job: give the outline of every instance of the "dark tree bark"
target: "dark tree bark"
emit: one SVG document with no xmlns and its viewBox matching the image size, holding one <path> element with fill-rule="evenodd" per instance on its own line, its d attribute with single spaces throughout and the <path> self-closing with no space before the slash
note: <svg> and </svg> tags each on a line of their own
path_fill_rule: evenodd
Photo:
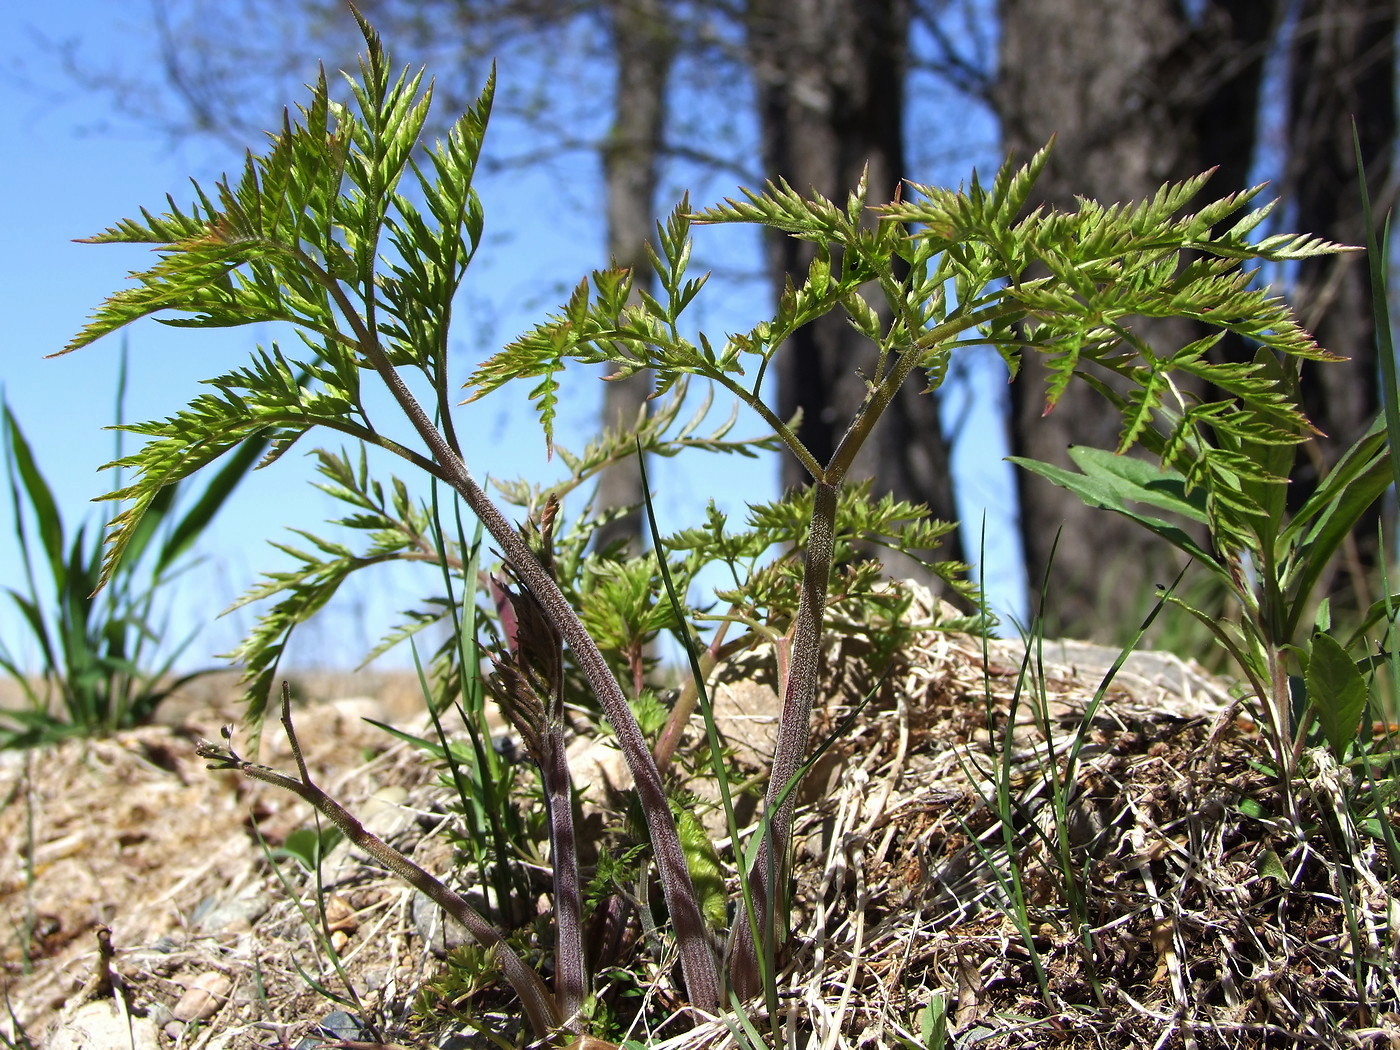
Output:
<svg viewBox="0 0 1400 1050">
<path fill-rule="evenodd" d="M 799 192 L 814 190 L 841 203 L 868 166 L 871 203 L 891 200 L 905 171 L 904 96 L 910 10 L 908 0 L 749 0 L 746 17 L 747 47 L 756 88 L 765 174 L 772 180 L 785 179 Z M 804 413 L 798 435 L 819 461 L 827 462 L 867 391 L 859 370 L 875 361 L 871 346 L 840 317 L 831 315 L 796 332 L 778 364 L 779 402 L 782 414 Z M 876 490 L 927 505 L 937 519 L 957 520 L 946 445 L 941 429 L 937 401 L 910 383 L 893 404 L 854 463 L 851 479 L 875 478 Z M 768 247 L 774 275 L 807 273 L 813 246 L 790 238 L 774 238 Z M 791 488 L 811 481 L 794 459 L 783 464 L 783 486 Z M 891 574 L 925 576 L 912 561 L 886 559 Z M 961 546 L 952 541 L 939 556 L 961 558 Z"/>
<path fill-rule="evenodd" d="M 609 6 L 616 67 L 614 118 L 611 133 L 602 153 L 606 187 L 607 245 L 613 265 L 630 268 L 634 275 L 634 291 L 650 286 L 653 275 L 644 245 L 654 237 L 654 204 L 666 117 L 666 87 L 676 48 L 662 0 L 614 0 Z M 599 531 L 596 541 L 599 550 L 619 540 L 639 551 L 644 530 L 641 507 L 642 495 L 638 464 L 629 459 L 607 468 L 600 476 L 595 504 L 599 509 L 632 508 Z M 609 427 L 630 427 L 644 407 L 651 388 L 650 374 L 640 374 L 624 381 L 605 384 L 603 424 Z"/>
<path fill-rule="evenodd" d="M 1214 197 L 1241 188 L 1253 152 L 1262 66 L 1279 5 L 1273 0 L 1226 0 L 1208 4 L 1197 22 L 1190 21 L 1177 0 L 1001 0 L 1001 66 L 995 95 L 1006 145 L 1023 160 L 1055 134 L 1056 148 L 1036 191 L 1039 201 L 1072 209 L 1077 194 L 1112 203 L 1150 195 L 1164 182 L 1181 179 L 1217 164 L 1222 168 L 1207 191 Z M 1021 538 L 1033 594 L 1050 567 L 1050 601 L 1044 612 L 1049 633 L 1112 638 L 1134 628 L 1151 601 L 1155 584 L 1171 582 L 1180 566 L 1169 550 L 1127 519 L 1085 507 L 1075 496 L 1025 472 L 1017 472 Z M 1080 444 L 1111 448 L 1117 443 L 1119 416 L 1085 384 L 1073 384 L 1051 414 L 1044 411 L 1044 369 L 1030 356 L 1011 393 L 1010 444 L 1015 454 L 1068 465 L 1067 448 Z M 1198 336 L 1188 322 L 1140 320 L 1132 326 L 1149 344 L 1172 350 Z"/>
<path fill-rule="evenodd" d="M 1283 187 L 1292 202 L 1292 227 L 1345 244 L 1365 244 L 1365 231 L 1354 152 L 1353 119 L 1360 142 L 1371 198 L 1379 216 L 1390 203 L 1396 134 L 1396 8 L 1393 0 L 1302 0 L 1292 38 L 1289 82 L 1288 163 Z M 1307 261 L 1299 267 L 1293 297 L 1304 323 L 1324 347 L 1349 359 L 1345 364 L 1305 364 L 1300 378 L 1306 413 L 1322 434 L 1305 449 L 1291 494 L 1296 504 L 1346 449 L 1360 437 L 1380 409 L 1375 333 L 1366 258 L 1358 253 Z M 1331 585 L 1333 601 L 1363 609 L 1374 596 L 1365 580 L 1380 558 L 1375 515 L 1356 529 L 1347 564 Z"/>
</svg>

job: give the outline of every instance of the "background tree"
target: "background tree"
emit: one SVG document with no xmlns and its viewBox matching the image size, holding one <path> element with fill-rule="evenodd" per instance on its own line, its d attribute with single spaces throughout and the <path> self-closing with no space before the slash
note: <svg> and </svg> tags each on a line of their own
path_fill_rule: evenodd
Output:
<svg viewBox="0 0 1400 1050">
<path fill-rule="evenodd" d="M 1127 5 L 1108 0 L 1000 0 L 1001 53 L 995 98 L 1006 144 L 1023 155 L 1057 134 L 1057 148 L 1036 192 L 1060 207 L 1078 193 L 1106 201 L 1140 198 L 1162 183 L 1218 166 L 1211 190 L 1215 195 L 1244 188 L 1256 171 L 1282 168 L 1289 225 L 1345 244 L 1363 241 L 1349 115 L 1358 114 L 1374 198 L 1383 199 L 1395 142 L 1395 10 L 1391 0 L 1212 0 L 1202 5 L 1153 0 Z M 1170 581 L 1177 569 L 1160 545 L 1149 541 L 1128 521 L 1087 508 L 1072 494 L 1022 473 L 1018 477 L 1021 529 L 1029 579 L 1044 575 L 1056 537 L 1051 629 L 1068 634 L 1111 633 L 1110 624 L 1132 625 L 1150 602 L 1154 584 Z M 1350 257 L 1300 268 L 1293 295 L 1324 346 L 1351 359 L 1347 366 L 1305 369 L 1302 387 L 1310 417 L 1326 435 L 1310 445 L 1312 463 L 1296 478 L 1295 497 L 1369 424 L 1376 411 L 1375 352 L 1363 263 Z M 1031 375 L 1012 387 L 1011 442 L 1015 454 L 1067 464 L 1066 449 L 1073 444 L 1113 445 L 1114 421 L 1082 390 L 1070 394 L 1047 416 L 1043 411 L 1043 375 Z M 1271 58 L 1276 82 L 1289 85 L 1281 157 L 1267 156 L 1276 143 L 1259 140 L 1260 124 L 1271 119 L 1260 93 Z M 1141 321 L 1136 330 L 1151 344 L 1175 348 L 1198 336 L 1189 322 Z M 1375 543 L 1358 545 L 1358 571 L 1374 566 Z M 1251 348 L 1221 343 L 1224 355 L 1252 354 Z"/>
<path fill-rule="evenodd" d="M 634 294 L 653 283 L 644 245 L 653 238 L 657 185 L 664 140 L 668 81 L 677 41 L 661 0 L 611 0 L 609 6 L 615 68 L 614 99 L 628 101 L 614 106 L 611 132 L 603 150 L 608 252 L 612 263 L 633 270 Z M 616 541 L 636 545 L 644 534 L 640 473 L 631 462 L 610 466 L 600 477 L 595 503 L 604 508 L 632 508 L 601 531 L 597 541 L 604 547 Z M 625 426 L 644 410 L 650 390 L 649 377 L 644 374 L 606 385 L 602 422 L 608 426 Z"/>
<path fill-rule="evenodd" d="M 1000 0 L 1001 49 L 995 99 L 1005 146 L 1024 157 L 1056 135 L 1056 149 L 1035 191 L 1038 198 L 1056 207 L 1071 207 L 1077 194 L 1112 203 L 1142 197 L 1161 185 L 1220 163 L 1216 195 L 1243 186 L 1252 155 L 1258 111 L 1258 90 L 1277 5 L 1267 0 L 1244 0 L 1232 6 L 1250 10 L 1241 19 L 1213 8 L 1196 27 L 1176 0 L 1123 4 L 1108 0 Z M 1101 625 L 1136 623 L 1152 599 L 1154 584 L 1170 582 L 1177 570 L 1167 549 L 1131 522 L 1085 506 L 1075 495 L 1022 471 L 1017 476 L 1022 542 L 1029 579 L 1037 583 L 1045 576 L 1054 550 L 1052 601 L 1045 611 L 1053 633 L 1088 634 Z M 1045 412 L 1045 370 L 1039 361 L 1031 361 L 1011 391 L 1010 436 L 1014 454 L 1070 466 L 1067 450 L 1073 445 L 1116 446 L 1118 419 L 1089 388 L 1068 390 L 1053 412 Z M 1152 346 L 1182 346 L 1196 336 L 1188 320 L 1142 321 L 1136 329 Z M 1204 157 L 1207 139 L 1214 157 Z"/>
<path fill-rule="evenodd" d="M 1370 195 L 1381 215 L 1395 200 L 1397 6 L 1390 0 L 1302 0 L 1289 43 L 1287 154 L 1281 185 L 1292 207 L 1291 224 L 1346 244 L 1364 244 L 1366 231 L 1356 184 L 1353 119 L 1365 162 Z M 1294 479 L 1299 483 L 1294 502 L 1363 432 L 1380 408 L 1377 351 L 1368 274 L 1363 256 L 1347 254 L 1328 261 L 1311 260 L 1299 267 L 1292 294 L 1303 320 L 1322 345 L 1350 359 L 1340 367 L 1307 366 L 1302 373 L 1303 404 L 1321 433 L 1308 447 Z M 1353 533 L 1349 560 L 1334 585 L 1333 592 L 1354 607 L 1366 607 L 1377 595 L 1366 588 L 1380 557 L 1376 518 L 1370 517 Z"/>
<path fill-rule="evenodd" d="M 838 202 L 865 177 L 872 202 L 892 200 L 909 173 L 904 132 L 911 7 L 909 0 L 868 0 L 862 4 L 821 0 L 749 0 L 745 14 L 747 57 L 756 92 L 764 171 L 771 180 L 785 179 L 802 193 L 812 189 Z M 802 412 L 799 436 L 820 462 L 828 461 L 842 437 L 834 422 L 852 419 L 868 391 L 863 373 L 865 338 L 834 313 L 794 333 L 791 351 L 779 359 L 780 406 L 787 417 Z M 957 520 L 948 452 L 935 399 L 906 384 L 881 426 L 856 458 L 852 474 L 876 478 L 880 489 L 928 506 L 937 519 Z M 768 246 L 777 294 L 788 274 L 806 274 L 814 254 L 811 244 L 786 237 L 771 239 Z M 785 459 L 783 481 L 788 488 L 808 482 L 799 463 Z M 916 565 L 898 566 L 901 575 L 919 574 Z M 945 552 L 949 558 L 963 557 L 956 543 Z"/>
<path fill-rule="evenodd" d="M 923 162 L 910 169 L 908 128 L 947 125 L 935 144 L 966 166 L 965 122 L 927 111 L 928 84 L 944 85 L 962 99 L 957 115 L 990 104 L 1000 120 L 1003 145 L 1025 157 L 1055 133 L 1058 149 L 1038 192 L 1061 206 L 1077 194 L 1122 201 L 1215 166 L 1213 193 L 1273 175 L 1286 197 L 1285 224 L 1336 240 L 1360 241 L 1348 118 L 1357 114 L 1376 200 L 1387 200 L 1395 138 L 1394 0 L 996 0 L 433 0 L 367 0 L 366 8 L 389 38 L 418 45 L 416 57 L 462 73 L 438 90 L 469 99 L 492 56 L 541 70 L 534 86 L 499 99 L 497 110 L 530 122 L 535 145 L 503 163 L 531 163 L 579 150 L 597 151 L 605 174 L 609 253 L 631 266 L 667 163 L 722 176 L 721 191 L 768 176 L 839 198 L 869 165 L 872 197 L 889 197 L 902 177 L 937 178 Z M 240 7 L 195 0 L 161 0 L 157 7 L 167 80 L 185 101 L 184 112 L 161 116 L 173 128 L 221 129 L 236 138 L 265 118 L 290 69 L 302 77 L 307 38 L 328 57 L 347 54 L 350 26 L 337 0 L 244 0 Z M 1062 491 L 1023 475 L 1017 481 L 1022 544 L 1030 579 L 1038 583 L 1059 529 L 1050 627 L 1058 632 L 1109 637 L 1128 624 L 1175 569 L 1155 545 Z M 1310 414 L 1325 433 L 1295 491 L 1370 419 L 1375 409 L 1374 361 L 1362 267 L 1345 259 L 1324 261 L 1286 276 L 1325 345 L 1352 358 L 1350 366 L 1303 375 Z M 912 395 L 889 418 L 861 466 L 886 490 L 927 503 L 939 517 L 957 516 L 937 402 Z M 798 333 L 780 378 L 784 410 L 804 412 L 803 437 L 819 450 L 834 439 L 825 421 L 849 411 L 865 392 L 846 329 L 833 322 Z M 1010 387 L 1007 428 L 1013 453 L 1062 462 L 1067 445 L 1113 441 L 1113 423 L 1101 407 L 1067 399 L 1046 417 L 1041 381 L 1030 375 Z M 771 273 L 805 270 L 804 246 L 788 240 L 767 246 Z M 635 502 L 634 475 L 619 471 L 604 479 L 601 500 L 614 506 Z M 1196 337 L 1189 324 L 1142 323 L 1148 341 L 1173 346 Z M 639 390 L 620 388 L 604 410 L 609 420 L 635 413 Z M 1363 569 L 1377 554 L 1362 536 L 1353 559 Z M 148 107 L 150 92 L 128 88 L 130 101 Z M 612 537 L 634 535 L 633 518 L 620 522 Z M 557 56 L 586 56 L 567 67 L 567 84 Z M 1221 344 L 1220 354 L 1245 354 L 1249 348 Z M 913 138 L 929 156 L 927 135 Z"/>
</svg>

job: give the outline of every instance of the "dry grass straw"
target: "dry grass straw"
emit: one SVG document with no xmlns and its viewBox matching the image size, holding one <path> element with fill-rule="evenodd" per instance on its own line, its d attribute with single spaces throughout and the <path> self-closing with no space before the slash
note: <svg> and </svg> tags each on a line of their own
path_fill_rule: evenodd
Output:
<svg viewBox="0 0 1400 1050">
<path fill-rule="evenodd" d="M 996 762 L 1021 671 L 1022 648 L 963 636 L 919 633 L 805 794 L 798 813 L 795 888 L 788 913 L 796 937 L 779 975 L 779 1018 L 748 1003 L 752 1030 L 803 1050 L 922 1045 L 919 1014 L 937 996 L 946 996 L 951 1045 L 966 1047 L 1220 1047 L 1385 1046 L 1400 1038 L 1395 878 L 1354 814 L 1351 771 L 1312 757 L 1295 817 L 1285 812 L 1262 737 L 1218 680 L 1169 657 L 1133 658 L 1095 712 L 1064 807 L 1086 928 L 1071 925 L 1054 802 L 1058 773 L 1046 766 L 1046 741 L 1063 757 L 1112 653 L 1048 647 L 1043 676 L 1046 720 L 1022 702 L 1010 738 L 1011 852 L 994 805 Z M 37 865 L 35 890 L 26 892 L 16 856 L 5 858 L 3 907 L 11 944 L 27 902 L 58 918 L 66 940 L 47 951 L 35 940 L 34 972 L 23 977 L 12 951 L 4 978 L 16 1013 L 36 1035 L 87 970 L 96 951 L 84 929 L 98 918 L 113 926 L 119 970 L 142 1008 L 171 1003 L 190 978 L 212 967 L 232 978 L 234 992 L 210 1025 L 229 1048 L 296 1042 L 333 1004 L 307 987 L 306 973 L 336 991 L 336 977 L 293 902 L 284 900 L 242 821 L 250 808 L 272 842 L 310 819 L 292 800 L 208 774 L 187 756 L 183 732 L 153 728 L 51 753 L 33 782 L 37 857 L 59 856 L 79 808 L 93 834 L 59 863 Z M 441 968 L 416 932 L 409 892 L 342 846 L 323 870 L 324 896 L 299 872 L 301 904 L 348 907 L 341 962 L 374 1020 L 404 1046 L 414 996 Z M 387 785 L 403 791 L 394 843 L 438 874 L 452 870 L 452 848 L 441 834 L 448 794 L 416 754 L 341 713 L 312 714 L 298 716 L 308 742 L 324 741 L 327 751 L 310 757 L 353 810 Z M 742 1027 L 717 1018 L 681 1035 L 667 1020 L 676 1005 L 666 968 L 638 963 L 653 983 L 629 1037 L 666 1050 L 699 1050 L 749 1040 Z M 820 731 L 834 725 L 880 680 L 849 641 L 829 652 Z M 194 917 L 203 902 L 261 894 L 267 905 L 255 920 L 206 933 Z M 489 989 L 461 1007 L 506 1040 L 521 1035 L 509 992 Z M 1009 905 L 1005 889 L 1014 867 L 1025 895 L 1024 917 Z M 8 841 L 17 841 L 19 806 L 0 813 Z M 442 1046 L 451 1025 L 424 1037 Z M 145 829 L 128 809 L 145 806 Z"/>
<path fill-rule="evenodd" d="M 1217 681 L 1178 661 L 1130 662 L 1093 715 L 1073 784 L 1058 781 L 1101 673 L 1050 663 L 1044 669 L 1045 720 L 1024 700 L 1020 647 L 993 642 L 985 669 L 979 641 L 929 634 L 907 655 L 903 672 L 847 744 L 827 793 L 801 813 L 798 948 L 785 971 L 786 1043 L 823 1050 L 868 1045 L 920 1045 L 917 1015 L 938 992 L 947 996 L 956 1046 L 1212 1047 L 1390 1045 L 1400 1037 L 1396 884 L 1379 844 L 1356 826 L 1349 772 L 1320 752 L 1309 752 L 1297 817 L 1288 817 L 1258 729 Z M 998 770 L 1008 768 L 1012 851 L 995 804 Z M 1007 766 L 1000 765 L 1005 719 L 1017 710 Z M 1081 929 L 1071 922 L 1070 893 L 1080 895 L 1087 920 Z M 1014 870 L 1024 895 L 1023 913 L 1008 896 Z M 1069 837 L 1069 875 L 1055 847 Z M 1057 790 L 1065 792 L 1063 827 L 1053 804 Z"/>
</svg>

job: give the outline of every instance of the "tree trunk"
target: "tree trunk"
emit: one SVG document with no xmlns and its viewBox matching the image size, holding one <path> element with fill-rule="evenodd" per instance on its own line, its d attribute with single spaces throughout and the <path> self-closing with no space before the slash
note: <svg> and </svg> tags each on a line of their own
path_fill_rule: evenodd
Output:
<svg viewBox="0 0 1400 1050">
<path fill-rule="evenodd" d="M 871 203 L 892 200 L 905 171 L 904 94 L 910 11 L 909 0 L 749 0 L 746 16 L 747 48 L 756 85 L 764 167 L 769 179 L 786 179 L 799 193 L 814 190 L 842 204 L 868 166 Z M 778 360 L 779 406 L 785 418 L 802 411 L 799 436 L 819 461 L 828 462 L 867 391 L 859 369 L 874 362 L 873 348 L 842 318 L 833 314 L 797 331 Z M 874 478 L 876 491 L 927 505 L 936 519 L 957 520 L 946 445 L 941 429 L 937 401 L 910 383 L 891 406 L 854 463 L 850 479 Z M 774 237 L 768 247 L 774 278 L 807 273 L 814 246 L 788 237 Z M 926 572 L 910 559 L 884 558 L 890 574 L 928 579 Z M 782 480 L 787 489 L 811 481 L 795 460 L 785 459 Z M 936 556 L 962 558 L 955 537 Z"/>
<path fill-rule="evenodd" d="M 1354 119 L 1377 217 L 1388 207 L 1396 132 L 1396 10 L 1393 0 L 1302 0 L 1291 42 L 1287 168 L 1284 187 L 1294 207 L 1290 224 L 1296 230 L 1359 246 L 1366 241 L 1353 139 Z M 1300 381 L 1305 410 L 1322 435 L 1305 447 L 1291 496 L 1298 503 L 1320 477 L 1367 428 L 1380 408 L 1375 335 L 1367 262 L 1362 254 L 1351 254 L 1306 261 L 1299 266 L 1293 298 L 1304 323 L 1323 347 L 1350 359 L 1342 364 L 1304 364 Z M 1331 586 L 1333 600 L 1351 609 L 1364 609 L 1374 597 L 1366 578 L 1378 563 L 1377 515 L 1359 525 L 1347 562 Z"/>
<path fill-rule="evenodd" d="M 1023 160 L 1055 134 L 1055 150 L 1036 190 L 1037 201 L 1072 209 L 1076 194 L 1115 203 L 1151 195 L 1162 183 L 1181 179 L 1218 163 L 1223 169 L 1207 190 L 1213 198 L 1239 188 L 1247 172 L 1255 135 L 1259 80 L 1277 5 L 1271 0 L 1232 0 L 1210 4 L 1193 24 L 1175 0 L 1001 0 L 1000 68 L 996 96 L 1005 144 Z M 1152 602 L 1154 585 L 1170 583 L 1179 568 L 1179 558 L 1133 522 L 1083 505 L 1073 494 L 1019 471 L 1020 530 L 1028 575 L 1033 594 L 1049 572 L 1049 600 L 1043 612 L 1050 633 L 1116 639 L 1133 630 Z M 1116 446 L 1119 426 L 1118 414 L 1086 384 L 1072 384 L 1051 414 L 1044 411 L 1045 371 L 1031 354 L 1011 391 L 1010 444 L 1015 454 L 1067 466 L 1070 445 Z M 1198 336 L 1189 321 L 1138 319 L 1132 328 L 1150 344 L 1169 351 Z"/>
<path fill-rule="evenodd" d="M 634 290 L 650 287 L 653 275 L 644 244 L 654 236 L 654 202 L 666 115 L 666 85 L 677 45 L 667 21 L 663 0 L 613 0 L 609 5 L 616 63 L 616 89 L 613 126 L 602 156 L 606 185 L 607 245 L 613 265 L 630 268 L 634 275 Z M 600 529 L 595 541 L 599 550 L 620 541 L 634 552 L 641 550 L 644 530 L 639 465 L 629 458 L 605 469 L 600 475 L 594 506 L 598 510 L 628 507 L 627 513 Z M 603 423 L 606 427 L 630 427 L 644 408 L 652 385 L 649 372 L 605 385 Z"/>
</svg>

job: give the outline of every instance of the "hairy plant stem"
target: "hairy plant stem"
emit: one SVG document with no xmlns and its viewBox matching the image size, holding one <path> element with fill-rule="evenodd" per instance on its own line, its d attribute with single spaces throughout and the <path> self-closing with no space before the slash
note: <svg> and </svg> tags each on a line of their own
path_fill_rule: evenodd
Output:
<svg viewBox="0 0 1400 1050">
<path fill-rule="evenodd" d="M 751 390 L 748 386 L 740 384 L 722 371 L 709 378 L 735 396 L 773 430 L 783 443 L 813 477 L 819 477 L 822 472 L 821 464 L 798 438 L 796 431 L 778 416 L 762 399 L 755 388 Z"/>
<path fill-rule="evenodd" d="M 450 480 L 493 538 L 524 584 L 539 602 L 550 622 L 565 640 L 613 726 L 618 745 L 628 763 L 644 811 L 666 902 L 675 930 L 687 991 L 694 1004 L 710 1012 L 719 1005 L 719 985 L 714 956 L 708 944 L 706 929 L 662 781 L 639 726 L 604 658 L 561 592 L 522 539 L 457 460 L 461 474 Z"/>
<path fill-rule="evenodd" d="M 281 719 L 298 767 L 299 779 L 263 765 L 242 759 L 232 749 L 201 740 L 195 753 L 211 762 L 210 769 L 235 768 L 248 777 L 290 791 L 312 806 L 345 835 L 350 842 L 384 865 L 404 882 L 421 892 L 464 927 L 475 940 L 493 953 L 496 963 L 520 998 L 532 1030 L 539 1039 L 548 1038 L 562 1023 L 557 1004 L 537 973 L 505 942 L 499 931 L 464 899 L 414 862 L 365 829 L 361 822 L 311 780 L 292 723 L 290 708 L 290 688 L 283 684 Z"/>
<path fill-rule="evenodd" d="M 782 675 L 784 697 L 764 811 L 768 823 L 754 866 L 748 874 L 756 921 L 736 921 L 730 965 L 731 988 L 744 999 L 764 990 L 758 952 L 772 958 L 777 892 L 782 883 L 796 795 L 788 787 L 806 755 L 820 663 L 824 613 L 827 600 L 834 553 L 834 530 L 839 489 L 859 450 L 928 347 L 923 338 L 898 356 L 894 365 L 871 392 L 849 426 L 827 467 L 815 476 L 812 512 L 805 555 L 802 588 L 793 628 L 786 674 Z M 936 330 L 946 337 L 963 329 L 963 321 Z M 755 924 L 764 941 L 755 940 Z"/>
<path fill-rule="evenodd" d="M 520 735 L 541 776 L 550 835 L 555 925 L 555 994 L 565 1029 L 577 1035 L 582 1033 L 582 1008 L 587 989 L 582 932 L 583 910 L 571 781 L 566 754 L 562 643 L 531 594 L 507 586 L 503 579 L 491 577 L 488 581 L 509 655 L 492 653 L 495 674 L 489 679 L 499 707 Z"/>
<path fill-rule="evenodd" d="M 583 909 L 576 834 L 573 816 L 573 798 L 562 722 L 551 716 L 544 735 L 541 770 L 551 831 L 551 865 L 553 872 L 556 940 L 555 955 L 555 992 L 563 1026 L 575 1034 L 582 1033 L 582 1010 L 587 991 L 587 981 L 582 937 Z"/>
<path fill-rule="evenodd" d="M 769 820 L 753 868 L 748 875 L 765 956 L 772 947 L 773 920 L 796 797 L 791 791 L 779 805 L 778 798 L 798 770 L 807 750 L 821 654 L 820 644 L 834 550 L 834 530 L 838 485 L 819 480 L 814 486 L 814 502 L 805 554 L 802 588 L 795 618 L 791 654 L 771 773 L 765 800 L 765 817 Z M 762 978 L 758 960 L 759 947 L 751 922 L 739 921 L 735 925 L 735 939 L 730 974 L 732 990 L 744 999 L 762 991 Z"/>
<path fill-rule="evenodd" d="M 495 542 L 519 579 L 539 603 L 546 617 L 567 643 L 613 727 L 619 747 L 631 771 L 646 820 L 665 899 L 672 920 L 687 992 L 694 1006 L 713 1012 L 720 1004 L 720 990 L 716 960 L 708 942 L 705 924 L 660 775 L 638 724 L 601 652 L 556 584 L 517 531 L 472 478 L 460 456 L 430 419 L 338 284 L 332 280 L 330 290 L 359 340 L 359 350 L 378 374 L 436 460 L 437 474 L 461 496 Z"/>
</svg>

